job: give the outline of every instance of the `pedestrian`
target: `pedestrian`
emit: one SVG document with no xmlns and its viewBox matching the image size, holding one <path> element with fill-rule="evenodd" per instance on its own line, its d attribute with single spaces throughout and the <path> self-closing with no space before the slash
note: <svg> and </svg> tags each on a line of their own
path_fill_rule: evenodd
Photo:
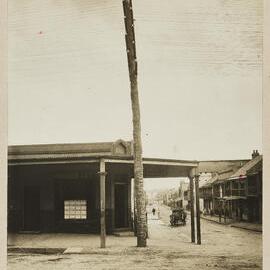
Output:
<svg viewBox="0 0 270 270">
<path fill-rule="evenodd" d="M 203 215 L 205 216 L 207 213 L 207 211 L 205 207 L 203 210 Z"/>
<path fill-rule="evenodd" d="M 154 207 L 152 210 L 152 214 L 155 215 L 155 211 L 156 211 Z"/>
</svg>

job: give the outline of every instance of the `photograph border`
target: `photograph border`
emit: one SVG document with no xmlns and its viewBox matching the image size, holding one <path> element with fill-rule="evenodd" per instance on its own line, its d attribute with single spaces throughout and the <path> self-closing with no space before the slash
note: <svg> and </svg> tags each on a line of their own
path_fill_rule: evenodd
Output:
<svg viewBox="0 0 270 270">
<path fill-rule="evenodd" d="M 270 225 L 270 213 L 268 209 L 270 202 L 270 181 L 269 183 L 270 175 L 270 146 L 269 142 L 270 138 L 270 90 L 269 92 L 270 84 L 270 25 L 270 4 L 269 0 L 264 0 L 264 18 L 263 41 L 263 269 L 270 269 L 270 231 L 269 233 Z"/>
<path fill-rule="evenodd" d="M 8 0 L 0 0 L 0 269 L 6 269 L 7 257 L 7 140 L 7 126 L 8 128 L 7 115 L 8 81 L 8 26 L 8 20 L 7 16 L 8 4 Z M 263 211 L 263 269 L 270 269 L 270 231 L 270 212 L 268 208 L 270 204 L 270 151 L 270 147 L 269 143 L 270 137 L 270 70 L 269 66 L 270 58 L 270 0 L 264 0 L 264 23 L 263 62 L 263 159 L 263 180 L 263 209 L 266 211 Z"/>
<path fill-rule="evenodd" d="M 7 60 L 8 54 L 7 50 L 8 42 L 8 36 L 7 17 L 8 5 L 7 0 L 0 0 L 0 269 L 6 269 L 7 261 L 7 99 L 7 95 L 8 65 Z"/>
</svg>

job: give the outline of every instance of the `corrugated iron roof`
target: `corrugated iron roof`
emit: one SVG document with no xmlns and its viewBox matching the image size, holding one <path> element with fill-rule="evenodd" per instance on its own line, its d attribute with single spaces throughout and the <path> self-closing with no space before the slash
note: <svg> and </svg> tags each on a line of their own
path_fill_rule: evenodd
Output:
<svg viewBox="0 0 270 270">
<path fill-rule="evenodd" d="M 209 179 L 200 186 L 200 188 L 204 187 L 202 188 L 210 187 L 212 183 L 214 183 L 218 178 L 218 176 L 216 172 L 214 175 L 213 173 L 210 179 Z"/>
<path fill-rule="evenodd" d="M 237 179 L 242 177 L 246 177 L 247 173 L 247 171 L 251 170 L 254 167 L 259 163 L 262 161 L 262 155 L 260 155 L 252 159 L 243 166 L 232 175 L 229 178 L 229 180 L 233 179 Z"/>
<path fill-rule="evenodd" d="M 217 183 L 223 182 L 227 180 L 237 171 L 238 171 L 239 167 L 240 166 L 236 166 L 233 168 L 222 171 L 218 173 L 213 173 L 211 178 L 203 185 L 200 187 L 210 187 L 212 184 Z"/>
<path fill-rule="evenodd" d="M 263 160 L 261 159 L 258 163 L 253 166 L 252 168 L 248 169 L 246 174 L 248 175 L 252 175 L 257 174 L 260 172 L 262 172 L 263 166 Z"/>
<path fill-rule="evenodd" d="M 211 178 L 212 178 L 212 174 L 210 173 L 204 173 L 200 175 L 199 178 L 199 186 L 200 188 L 206 185 Z"/>
</svg>

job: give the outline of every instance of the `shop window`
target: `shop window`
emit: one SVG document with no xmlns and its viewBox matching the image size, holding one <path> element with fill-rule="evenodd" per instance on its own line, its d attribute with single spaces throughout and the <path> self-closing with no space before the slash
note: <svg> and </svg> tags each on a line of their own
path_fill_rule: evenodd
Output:
<svg viewBox="0 0 270 270">
<path fill-rule="evenodd" d="M 64 219 L 68 220 L 73 219 L 78 220 L 87 219 L 87 201 L 85 200 L 65 200 L 64 203 Z"/>
</svg>

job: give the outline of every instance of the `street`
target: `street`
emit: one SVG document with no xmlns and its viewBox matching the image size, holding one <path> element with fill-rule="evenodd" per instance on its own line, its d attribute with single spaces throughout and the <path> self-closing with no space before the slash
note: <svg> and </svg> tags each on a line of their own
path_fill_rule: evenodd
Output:
<svg viewBox="0 0 270 270">
<path fill-rule="evenodd" d="M 198 269 L 202 270 L 223 269 L 237 270 L 258 269 L 262 269 L 262 234 L 255 232 L 240 229 L 222 225 L 204 220 L 201 220 L 202 236 L 202 245 L 198 245 L 190 243 L 190 230 L 189 215 L 186 226 L 174 227 L 169 226 L 169 221 L 170 209 L 164 206 L 160 206 L 160 220 L 151 214 L 148 214 L 149 228 L 148 248 L 136 248 L 136 239 L 129 237 L 120 237 L 123 245 L 119 246 L 112 246 L 106 249 L 98 249 L 92 250 L 86 254 L 55 254 L 51 255 L 37 254 L 25 254 L 11 253 L 8 257 L 8 270 L 38 269 L 40 270 L 47 269 L 115 269 L 119 270 L 130 269 Z"/>
</svg>

